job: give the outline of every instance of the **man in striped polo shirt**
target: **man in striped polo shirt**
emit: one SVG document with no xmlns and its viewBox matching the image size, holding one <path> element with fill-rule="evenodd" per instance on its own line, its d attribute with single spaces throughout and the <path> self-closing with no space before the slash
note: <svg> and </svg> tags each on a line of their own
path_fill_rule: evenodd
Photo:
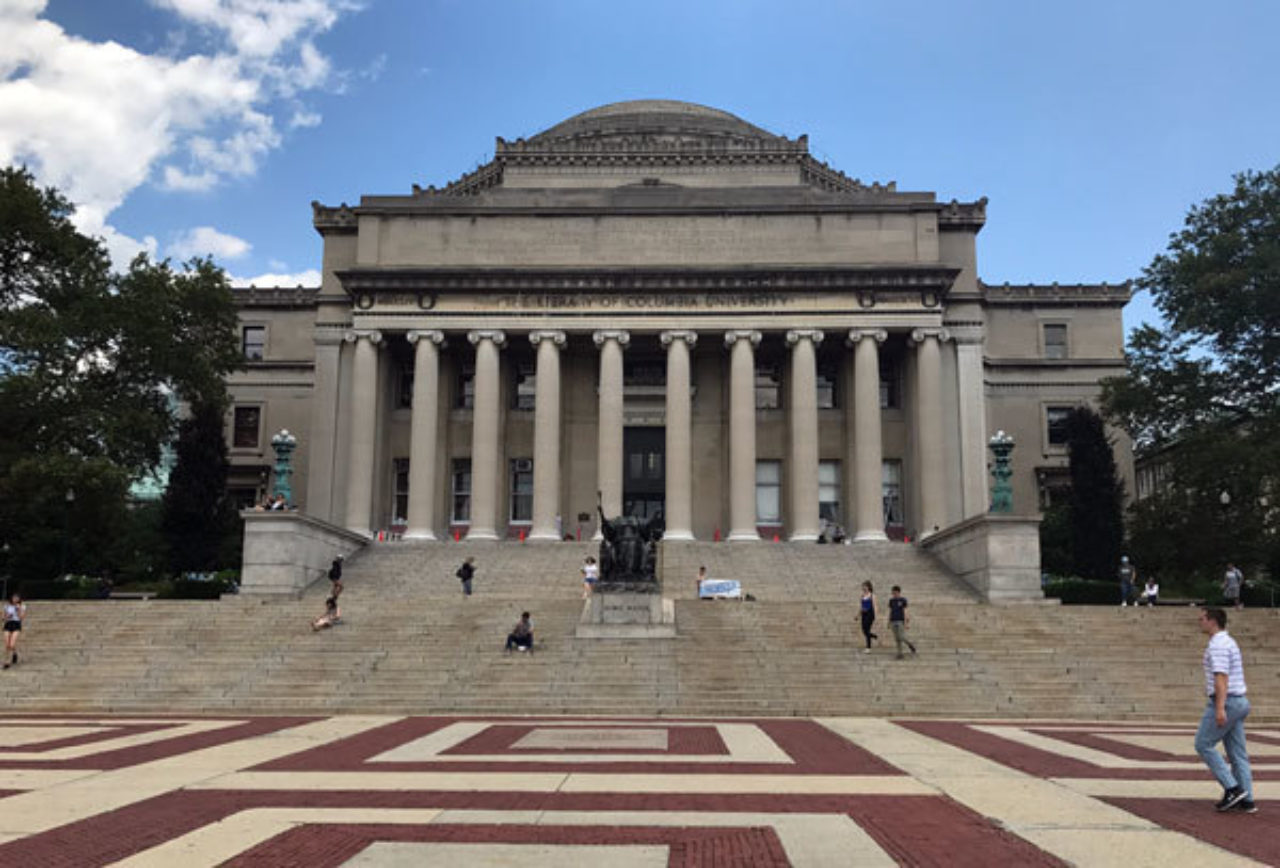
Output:
<svg viewBox="0 0 1280 868">
<path fill-rule="evenodd" d="M 1202 632 L 1210 637 L 1203 658 L 1205 686 L 1208 702 L 1195 739 L 1195 749 L 1224 789 L 1224 796 L 1215 806 L 1218 811 L 1254 812 L 1251 772 L 1245 743 L 1244 721 L 1250 712 L 1239 645 L 1226 633 L 1227 615 L 1223 609 L 1206 607 L 1200 612 L 1199 623 Z M 1230 768 L 1215 747 L 1219 742 L 1223 742 L 1230 764 Z"/>
</svg>

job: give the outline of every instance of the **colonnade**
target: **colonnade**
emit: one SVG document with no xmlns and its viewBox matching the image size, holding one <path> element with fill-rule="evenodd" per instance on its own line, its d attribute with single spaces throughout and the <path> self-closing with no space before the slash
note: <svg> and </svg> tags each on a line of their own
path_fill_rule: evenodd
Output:
<svg viewBox="0 0 1280 868">
<path fill-rule="evenodd" d="M 790 355 L 788 495 L 791 506 L 789 539 L 797 541 L 814 540 L 820 533 L 817 350 L 826 335 L 818 329 L 794 329 L 784 334 Z M 853 329 L 844 338 L 853 355 L 853 425 L 850 460 L 854 469 L 853 531 L 854 541 L 884 540 L 879 350 L 889 334 L 883 329 Z M 476 329 L 465 336 L 475 349 L 469 540 L 498 539 L 498 475 L 501 466 L 500 351 L 508 343 L 505 331 Z M 757 540 L 755 353 L 763 334 L 754 330 L 731 330 L 722 334 L 729 357 L 729 541 Z M 441 330 L 413 330 L 405 335 L 415 349 L 406 537 L 435 540 L 439 395 L 439 353 L 446 340 Z M 700 336 L 692 330 L 668 330 L 657 335 L 668 359 L 665 404 L 665 515 L 667 540 L 693 540 L 691 354 Z M 534 330 L 527 335 L 536 352 L 532 540 L 557 540 L 560 490 L 561 416 L 560 353 L 568 338 L 563 330 Z M 921 526 L 927 533 L 946 524 L 941 344 L 950 338 L 945 329 L 921 328 L 909 333 L 916 352 L 915 406 Z M 378 357 L 381 332 L 353 329 L 344 338 L 353 345 L 346 527 L 368 535 L 372 527 Z M 622 513 L 624 357 L 631 335 L 625 330 L 598 330 L 591 335 L 599 351 L 597 483 L 606 515 Z"/>
</svg>

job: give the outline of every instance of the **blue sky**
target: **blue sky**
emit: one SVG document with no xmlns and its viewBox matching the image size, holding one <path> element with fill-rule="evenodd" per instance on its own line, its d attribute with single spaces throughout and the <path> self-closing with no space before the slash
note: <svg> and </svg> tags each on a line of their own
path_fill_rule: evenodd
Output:
<svg viewBox="0 0 1280 868">
<path fill-rule="evenodd" d="M 680 99 L 721 108 L 778 134 L 809 135 L 811 152 L 852 176 L 966 200 L 989 196 L 988 223 L 979 238 L 979 272 L 987 282 L 1118 282 L 1136 276 L 1180 225 L 1189 205 L 1230 187 L 1232 173 L 1280 164 L 1280 76 L 1274 59 L 1280 4 L 1265 0 L 1212 4 L 1184 2 L 839 2 L 396 0 L 0 0 L 0 162 L 24 162 L 79 203 L 81 226 L 105 237 L 118 260 L 141 248 L 176 257 L 208 251 L 237 278 L 312 282 L 322 247 L 310 224 L 310 200 L 356 202 L 361 194 L 408 192 L 412 183 L 441 185 L 491 158 L 494 136 L 526 137 L 597 104 L 640 98 Z M 1147 299 L 1139 298 L 1127 310 L 1127 323 L 1155 318 Z"/>
</svg>

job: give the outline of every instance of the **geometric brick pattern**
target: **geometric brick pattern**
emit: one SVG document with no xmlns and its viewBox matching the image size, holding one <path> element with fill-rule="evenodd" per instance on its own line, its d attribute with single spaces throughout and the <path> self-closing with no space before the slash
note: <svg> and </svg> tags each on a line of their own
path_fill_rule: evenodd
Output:
<svg viewBox="0 0 1280 868">
<path fill-rule="evenodd" d="M 257 718 L 78 715 L 0 716 L 0 866 L 131 865 L 481 866 L 766 866 L 1141 863 L 1125 845 L 1138 840 L 1148 858 L 1171 865 L 1170 852 L 1200 864 L 1280 863 L 1280 804 L 1270 801 L 1280 767 L 1280 735 L 1270 730 L 1251 733 L 1259 814 L 1217 816 L 1209 805 L 1217 794 L 1190 749 L 1190 726 L 1116 726 L 1058 722 L 886 721 L 853 718 L 684 720 L 394 716 Z M 1094 837 L 1107 843 L 1092 859 L 1082 848 Z M 1042 809 L 1061 819 L 1061 830 L 1033 813 Z"/>
</svg>

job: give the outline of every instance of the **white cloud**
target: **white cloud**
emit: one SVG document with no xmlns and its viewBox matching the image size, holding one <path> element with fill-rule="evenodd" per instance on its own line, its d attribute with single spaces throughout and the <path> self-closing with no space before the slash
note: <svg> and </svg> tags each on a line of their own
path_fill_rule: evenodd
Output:
<svg viewBox="0 0 1280 868">
<path fill-rule="evenodd" d="M 318 126 L 322 121 L 322 117 L 319 113 L 300 110 L 295 112 L 290 121 L 290 126 L 294 128 L 308 128 Z"/>
<path fill-rule="evenodd" d="M 228 275 L 233 286 L 240 287 L 254 286 L 259 287 L 271 287 L 275 286 L 290 287 L 301 285 L 307 287 L 318 287 L 321 282 L 321 273 L 315 269 L 309 269 L 295 273 L 265 273 L 247 277 Z"/>
<path fill-rule="evenodd" d="M 107 239 L 118 267 L 128 262 L 115 255 L 155 249 L 154 239 L 135 240 L 120 233 L 107 223 L 112 212 L 137 188 L 152 179 L 169 192 L 205 192 L 227 179 L 252 176 L 265 156 L 284 141 L 276 123 L 305 126 L 319 117 L 297 103 L 298 92 L 337 83 L 329 62 L 314 45 L 314 37 L 332 26 L 342 13 L 357 7 L 346 0 L 151 0 L 156 7 L 174 12 L 183 28 L 203 28 L 218 37 L 214 48 L 180 57 L 177 53 L 193 41 L 171 34 L 164 53 L 147 54 L 114 42 L 94 42 L 73 36 L 46 18 L 47 0 L 0 0 L 0 164 L 27 163 L 42 184 L 56 185 L 76 206 L 75 225 Z"/>
<path fill-rule="evenodd" d="M 221 232 L 210 226 L 199 226 L 184 232 L 167 247 L 167 254 L 181 261 L 196 256 L 211 256 L 216 259 L 233 259 L 240 258 L 248 254 L 252 245 L 243 239 Z"/>
</svg>

